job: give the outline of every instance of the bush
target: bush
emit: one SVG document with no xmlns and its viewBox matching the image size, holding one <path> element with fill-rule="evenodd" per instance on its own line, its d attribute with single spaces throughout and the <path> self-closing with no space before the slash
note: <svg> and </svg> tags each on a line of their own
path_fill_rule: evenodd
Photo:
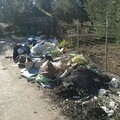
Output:
<svg viewBox="0 0 120 120">
<path fill-rule="evenodd" d="M 64 47 L 71 48 L 75 47 L 75 44 L 73 40 L 71 39 L 63 39 L 59 44 L 58 46 L 60 47 Z"/>
</svg>

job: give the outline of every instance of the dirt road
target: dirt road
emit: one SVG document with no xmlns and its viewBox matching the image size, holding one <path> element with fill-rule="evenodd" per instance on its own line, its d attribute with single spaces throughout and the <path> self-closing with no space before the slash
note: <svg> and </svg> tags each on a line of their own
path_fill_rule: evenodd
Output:
<svg viewBox="0 0 120 120">
<path fill-rule="evenodd" d="M 56 108 L 55 105 L 50 104 L 50 99 L 44 95 L 43 91 L 39 90 L 35 84 L 33 84 L 26 82 L 26 80 L 20 76 L 20 72 L 18 67 L 13 62 L 11 58 L 5 58 L 5 56 L 11 56 L 12 54 L 11 49 L 12 43 L 10 42 L 1 42 L 0 45 L 0 120 L 62 120 L 66 119 L 64 117 L 60 115 L 60 111 L 59 108 Z"/>
</svg>

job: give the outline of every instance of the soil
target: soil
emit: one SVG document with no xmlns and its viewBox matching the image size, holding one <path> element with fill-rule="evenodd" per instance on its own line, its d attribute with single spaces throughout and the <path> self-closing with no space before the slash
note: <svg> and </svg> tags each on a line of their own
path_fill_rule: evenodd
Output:
<svg viewBox="0 0 120 120">
<path fill-rule="evenodd" d="M 102 70 L 105 70 L 105 45 L 103 44 L 96 44 L 98 45 L 94 44 L 96 45 L 91 45 L 81 46 L 79 52 L 82 53 L 88 57 L 88 59 Z M 107 65 L 107 71 L 111 73 L 113 73 L 119 76 L 120 76 L 120 45 L 108 44 L 108 51 L 107 56 L 108 54 Z"/>
<path fill-rule="evenodd" d="M 39 89 L 38 88 L 36 84 L 28 83 L 25 79 L 21 77 L 19 68 L 18 67 L 13 61 L 11 55 L 12 57 L 12 53 L 13 41 L 16 42 L 16 39 L 9 40 L 11 39 L 10 38 L 6 39 L 1 39 L 0 44 L 0 120 L 67 120 L 67 118 L 66 118 L 60 114 L 60 110 L 56 105 L 50 104 L 50 100 L 48 96 L 44 95 L 43 91 Z M 17 39 L 17 42 L 23 42 L 21 41 L 22 37 L 21 39 Z M 5 44 L 3 41 L 5 40 Z"/>
<path fill-rule="evenodd" d="M 107 115 L 96 100 L 92 100 L 90 96 L 90 94 L 86 94 L 79 96 L 78 97 L 77 91 L 72 90 L 71 88 L 70 92 L 68 89 L 65 89 L 61 87 L 53 90 L 48 91 L 50 90 L 48 90 L 46 91 L 46 95 L 50 96 L 51 100 L 51 101 L 53 104 L 57 104 L 57 106 L 61 108 L 61 113 L 69 118 L 69 120 L 109 120 L 108 116 Z M 59 94 L 60 93 L 62 94 Z"/>
</svg>

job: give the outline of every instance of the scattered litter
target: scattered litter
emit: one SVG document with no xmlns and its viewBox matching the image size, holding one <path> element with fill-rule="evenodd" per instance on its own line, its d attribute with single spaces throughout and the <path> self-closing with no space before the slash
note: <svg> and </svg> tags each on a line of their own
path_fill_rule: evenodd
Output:
<svg viewBox="0 0 120 120">
<path fill-rule="evenodd" d="M 115 106 L 115 102 L 114 101 L 110 101 L 109 103 L 109 107 L 112 108 Z"/>
<path fill-rule="evenodd" d="M 62 59 L 62 57 L 56 57 L 52 60 L 57 61 L 58 61 Z"/>
<path fill-rule="evenodd" d="M 68 75 L 68 70 L 64 70 L 66 71 L 59 77 L 61 78 L 66 77 L 67 73 Z"/>
<path fill-rule="evenodd" d="M 114 110 L 110 110 L 106 113 L 108 113 L 108 117 L 115 115 L 114 114 Z"/>
<path fill-rule="evenodd" d="M 40 70 L 39 74 L 46 76 L 46 77 L 54 79 L 56 75 L 56 70 L 52 63 L 48 60 L 44 63 L 43 64 L 40 68 Z"/>
<path fill-rule="evenodd" d="M 40 43 L 37 44 L 31 48 L 31 54 L 34 55 L 41 55 L 45 49 L 45 47 Z"/>
<path fill-rule="evenodd" d="M 0 41 L 0 44 L 5 44 L 5 41 Z"/>
<path fill-rule="evenodd" d="M 26 78 L 29 78 L 37 75 L 39 70 L 34 68 L 30 68 L 29 70 L 23 69 L 21 71 L 22 74 L 21 75 Z"/>
<path fill-rule="evenodd" d="M 26 53 L 28 56 L 30 53 L 30 49 L 27 45 L 23 44 L 15 44 L 13 50 L 13 59 L 15 63 L 20 62 L 19 60 L 24 58 L 23 57 L 25 58 L 26 56 L 25 57 Z M 25 61 L 24 60 L 24 62 L 25 62 Z M 22 61 L 22 63 L 23 63 L 23 62 Z"/>
<path fill-rule="evenodd" d="M 12 58 L 14 56 L 5 56 L 6 59 Z"/>
<path fill-rule="evenodd" d="M 42 83 L 45 84 L 49 83 L 49 82 L 53 80 L 45 76 L 41 75 L 38 74 L 36 78 L 36 82 L 40 84 Z"/>
<path fill-rule="evenodd" d="M 107 91 L 104 89 L 100 89 L 99 92 L 100 97 L 101 96 L 105 95 Z"/>
<path fill-rule="evenodd" d="M 92 98 L 95 100 L 99 99 L 95 96 Z"/>
<path fill-rule="evenodd" d="M 120 98 L 120 91 L 117 92 L 117 93 Z"/>
<path fill-rule="evenodd" d="M 53 87 L 49 84 L 45 85 L 44 83 L 39 83 L 45 88 L 50 88 Z"/>
<path fill-rule="evenodd" d="M 53 50 L 52 52 L 51 50 L 52 57 L 57 57 L 62 53 L 58 50 Z"/>
<path fill-rule="evenodd" d="M 118 88 L 119 83 L 117 79 L 116 78 L 112 78 L 111 82 L 110 83 L 111 87 L 116 88 Z"/>
<path fill-rule="evenodd" d="M 80 99 L 80 96 L 73 96 L 73 99 Z"/>
<path fill-rule="evenodd" d="M 28 39 L 26 43 L 29 44 L 29 47 L 27 46 L 30 50 L 30 54 L 23 54 L 24 49 L 21 49 L 21 44 L 20 46 L 18 45 L 20 48 L 14 51 L 14 56 L 13 58 L 15 62 L 20 62 L 20 64 L 23 64 L 24 69 L 21 69 L 21 75 L 28 79 L 26 80 L 28 81 L 35 82 L 39 85 L 45 88 L 55 88 L 51 90 L 47 90 L 49 91 L 48 94 L 52 96 L 51 97 L 53 102 L 57 102 L 63 109 L 64 114 L 70 116 L 74 119 L 79 120 L 77 119 L 82 119 L 89 120 L 87 119 L 102 120 L 107 120 L 107 118 L 114 116 L 118 108 L 120 99 L 118 97 L 120 96 L 119 85 L 119 80 L 115 77 L 112 76 L 112 81 L 110 76 L 105 73 L 95 66 L 88 64 L 88 60 L 83 56 L 85 55 L 78 55 L 73 51 L 72 50 L 71 54 L 69 50 L 65 48 L 59 49 L 57 45 L 58 40 L 53 42 L 53 40 L 49 42 L 41 37 L 39 37 L 33 36 Z M 6 58 L 10 58 L 13 56 L 6 56 Z M 14 64 L 16 65 L 12 65 L 12 66 L 16 66 L 19 64 Z M 21 58 L 22 55 L 25 59 Z M 115 88 L 116 89 L 111 89 L 111 88 Z M 22 77 L 18 77 L 19 79 Z"/>
<path fill-rule="evenodd" d="M 110 109 L 105 106 L 100 107 L 108 114 L 108 118 L 109 117 L 114 115 L 114 110 L 108 110 Z"/>
<path fill-rule="evenodd" d="M 25 65 L 25 67 L 27 70 L 33 67 L 33 63 L 34 65 L 33 61 L 29 61 L 31 62 L 26 62 Z"/>
</svg>

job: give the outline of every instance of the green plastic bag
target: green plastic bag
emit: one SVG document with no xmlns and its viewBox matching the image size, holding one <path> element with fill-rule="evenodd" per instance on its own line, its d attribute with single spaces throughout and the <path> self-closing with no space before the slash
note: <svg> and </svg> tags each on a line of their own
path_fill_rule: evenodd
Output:
<svg viewBox="0 0 120 120">
<path fill-rule="evenodd" d="M 57 57 L 61 54 L 59 50 L 55 50 L 51 51 L 51 53 L 52 57 Z"/>
<path fill-rule="evenodd" d="M 41 83 L 45 84 L 53 81 L 55 81 L 45 76 L 38 74 L 35 81 L 39 84 Z"/>
</svg>

